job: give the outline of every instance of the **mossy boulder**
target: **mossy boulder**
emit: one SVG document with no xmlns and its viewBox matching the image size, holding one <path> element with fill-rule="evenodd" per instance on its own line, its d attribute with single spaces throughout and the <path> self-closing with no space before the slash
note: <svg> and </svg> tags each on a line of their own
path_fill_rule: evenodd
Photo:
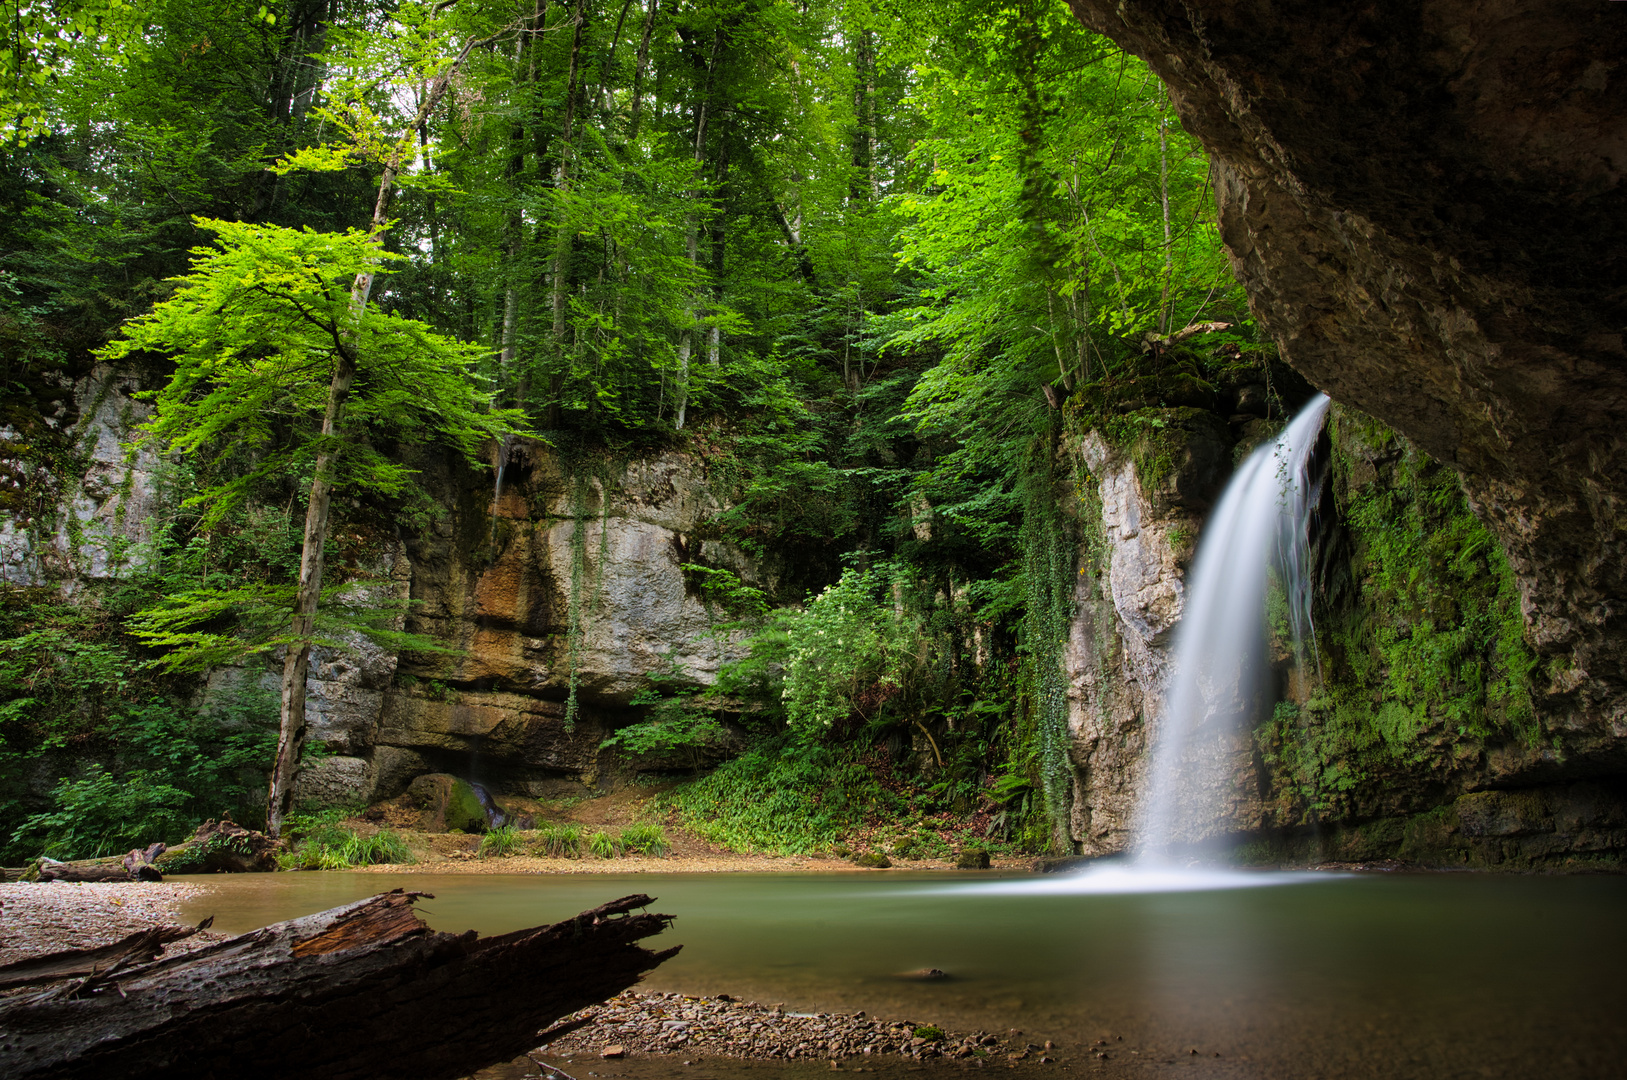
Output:
<svg viewBox="0 0 1627 1080">
<path fill-rule="evenodd" d="M 980 848 L 971 847 L 961 850 L 956 857 L 956 868 L 962 870 L 981 870 L 990 868 L 990 858 L 988 852 Z"/>
<path fill-rule="evenodd" d="M 855 865 L 865 868 L 884 869 L 892 867 L 892 862 L 884 855 L 873 850 L 859 853 L 853 856 L 852 861 Z"/>
<path fill-rule="evenodd" d="M 468 782 L 447 774 L 426 774 L 415 779 L 407 790 L 407 799 L 420 810 L 419 829 L 428 832 L 457 832 L 470 833 L 483 832 L 487 826 L 487 818 L 478 795 Z"/>
</svg>

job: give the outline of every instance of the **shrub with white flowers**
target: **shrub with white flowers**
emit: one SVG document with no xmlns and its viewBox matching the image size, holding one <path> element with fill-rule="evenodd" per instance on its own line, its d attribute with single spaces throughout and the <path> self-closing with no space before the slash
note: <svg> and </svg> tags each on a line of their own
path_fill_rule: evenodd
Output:
<svg viewBox="0 0 1627 1080">
<path fill-rule="evenodd" d="M 887 708 L 900 706 L 919 685 L 927 664 L 928 642 L 919 619 L 907 611 L 901 600 L 905 583 L 895 567 L 887 566 L 868 570 L 851 569 L 811 601 L 789 626 L 790 643 L 782 695 L 790 727 L 813 737 L 853 715 L 872 721 Z"/>
</svg>

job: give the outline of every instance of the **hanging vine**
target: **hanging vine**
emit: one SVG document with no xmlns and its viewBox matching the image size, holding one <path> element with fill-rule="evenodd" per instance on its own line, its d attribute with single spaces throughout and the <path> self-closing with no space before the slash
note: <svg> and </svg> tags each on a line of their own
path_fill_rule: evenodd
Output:
<svg viewBox="0 0 1627 1080">
<path fill-rule="evenodd" d="M 1067 700 L 1068 682 L 1063 660 L 1072 616 L 1078 545 L 1057 498 L 1056 423 L 1054 419 L 1022 481 L 1023 519 L 1020 537 L 1023 551 L 1027 603 L 1022 626 L 1026 649 L 1037 769 L 1054 850 L 1072 851 L 1069 827 L 1073 772 L 1068 753 Z"/>
</svg>

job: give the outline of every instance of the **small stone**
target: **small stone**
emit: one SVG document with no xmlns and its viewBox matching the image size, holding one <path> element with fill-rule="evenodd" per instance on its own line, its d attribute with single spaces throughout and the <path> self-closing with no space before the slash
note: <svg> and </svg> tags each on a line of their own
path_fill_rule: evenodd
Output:
<svg viewBox="0 0 1627 1080">
<path fill-rule="evenodd" d="M 1009 1029 L 1007 1037 L 1012 1039 L 1020 1037 L 1023 1035 L 1023 1031 L 1016 1029 Z"/>
<path fill-rule="evenodd" d="M 1043 1045 L 1043 1049 L 1049 1051 L 1055 1049 L 1055 1043 L 1051 1040 L 1046 1040 Z"/>
<path fill-rule="evenodd" d="M 618 1044 L 614 1044 L 605 1047 L 600 1056 L 605 1059 L 617 1059 L 625 1057 L 626 1053 L 625 1048 Z"/>
</svg>

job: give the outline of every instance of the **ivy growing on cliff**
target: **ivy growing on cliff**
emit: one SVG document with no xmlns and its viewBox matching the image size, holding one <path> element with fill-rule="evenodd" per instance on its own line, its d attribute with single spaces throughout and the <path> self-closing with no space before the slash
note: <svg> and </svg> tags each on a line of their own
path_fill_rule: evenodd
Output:
<svg viewBox="0 0 1627 1080">
<path fill-rule="evenodd" d="M 1456 747 L 1469 742 L 1509 742 L 1533 747 L 1542 739 L 1532 699 L 1532 678 L 1539 662 L 1526 640 L 1513 573 L 1489 531 L 1469 510 L 1456 477 L 1379 424 L 1345 409 L 1335 417 L 1335 487 L 1349 531 L 1350 586 L 1321 616 L 1322 682 L 1303 704 L 1283 703 L 1260 734 L 1269 757 L 1282 767 L 1310 814 L 1319 816 L 1351 808 L 1397 770 L 1422 765 L 1450 773 Z"/>
</svg>

